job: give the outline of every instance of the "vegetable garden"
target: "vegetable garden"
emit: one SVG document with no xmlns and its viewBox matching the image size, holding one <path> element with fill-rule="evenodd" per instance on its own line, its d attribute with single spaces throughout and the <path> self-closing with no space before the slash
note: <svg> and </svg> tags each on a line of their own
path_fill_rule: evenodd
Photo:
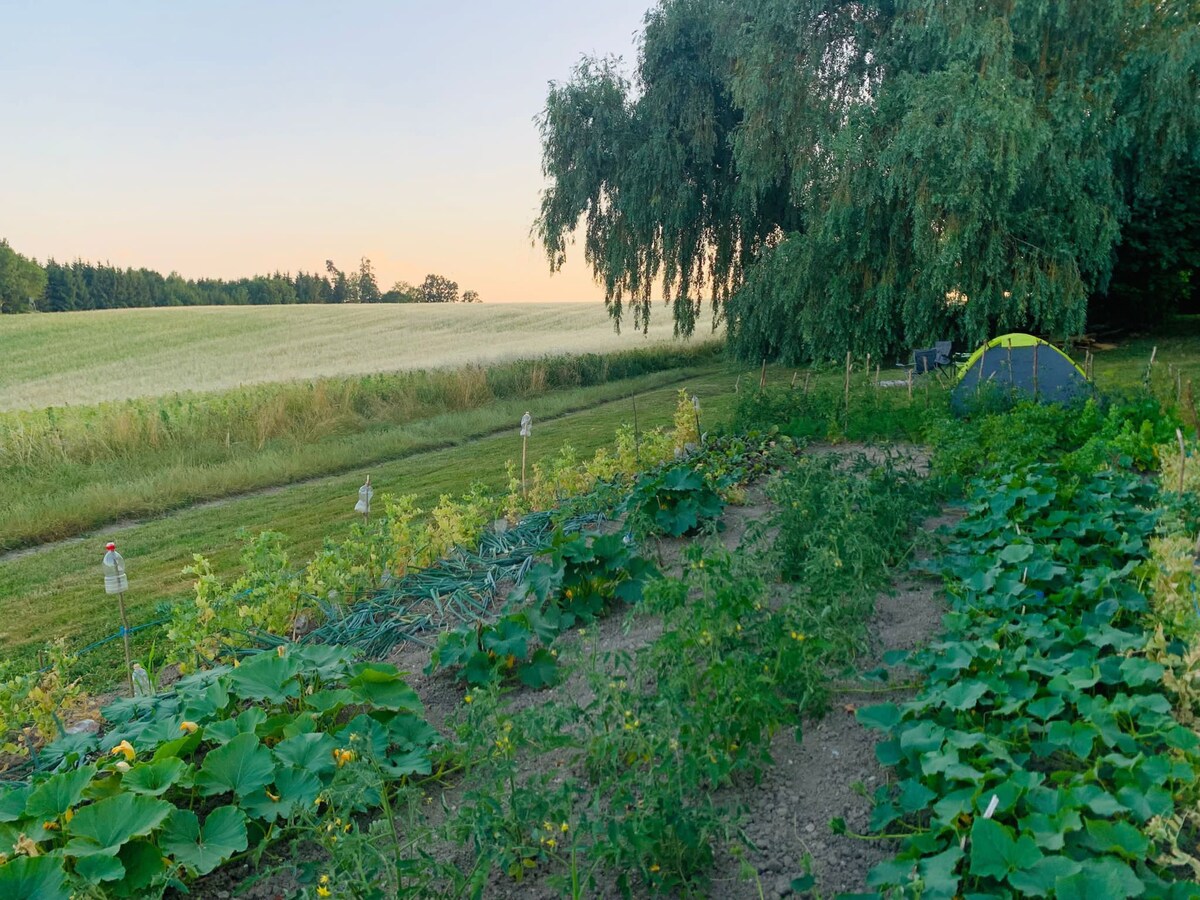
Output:
<svg viewBox="0 0 1200 900">
<path fill-rule="evenodd" d="M 828 873 L 797 836 L 792 857 L 771 876 L 755 862 L 745 800 L 776 764 L 782 741 L 804 741 L 823 718 L 849 715 L 877 734 L 875 787 L 858 786 L 869 827 L 859 834 L 836 810 L 818 809 L 826 835 L 876 848 L 850 880 L 862 897 L 1197 897 L 1198 781 L 1200 758 L 1195 539 L 1200 522 L 1192 442 L 1178 440 L 1176 415 L 1147 392 L 1122 400 L 1096 399 L 1073 413 L 1026 404 L 949 419 L 943 392 L 871 394 L 851 407 L 840 391 L 792 386 L 742 388 L 732 422 L 705 424 L 684 391 L 671 429 L 619 431 L 612 447 L 582 461 L 570 448 L 497 495 L 478 486 L 424 513 L 410 497 L 377 498 L 378 514 L 301 565 L 288 557 L 281 534 L 248 537 L 242 574 L 231 580 L 198 555 L 194 601 L 173 607 L 158 693 L 97 703 L 71 675 L 72 658 L 60 647 L 43 671 L 7 678 L 0 690 L 7 786 L 0 788 L 0 895 L 16 897 L 276 896 L 335 897 L 605 896 L 832 896 Z M 948 596 L 941 635 L 866 667 L 879 644 L 871 616 L 897 578 L 917 567 L 940 579 Z M 921 525 L 950 503 L 964 512 L 944 536 Z"/>
</svg>

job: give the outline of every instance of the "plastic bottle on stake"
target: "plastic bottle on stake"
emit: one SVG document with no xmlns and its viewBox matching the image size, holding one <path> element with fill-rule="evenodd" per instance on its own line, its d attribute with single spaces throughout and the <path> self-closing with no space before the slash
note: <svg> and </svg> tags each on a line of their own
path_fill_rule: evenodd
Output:
<svg viewBox="0 0 1200 900">
<path fill-rule="evenodd" d="M 105 589 L 107 594 L 122 594 L 128 590 L 128 581 L 123 557 L 116 549 L 115 544 L 110 542 L 106 546 L 106 553 L 103 559 L 103 566 L 105 581 Z"/>
<path fill-rule="evenodd" d="M 102 561 L 106 594 L 117 596 L 121 622 L 120 634 L 123 640 L 127 671 L 131 693 L 136 697 L 130 642 L 130 630 L 124 602 L 124 594 L 128 589 L 128 580 L 123 557 L 116 549 L 115 543 L 109 542 L 106 546 L 106 553 Z"/>
</svg>

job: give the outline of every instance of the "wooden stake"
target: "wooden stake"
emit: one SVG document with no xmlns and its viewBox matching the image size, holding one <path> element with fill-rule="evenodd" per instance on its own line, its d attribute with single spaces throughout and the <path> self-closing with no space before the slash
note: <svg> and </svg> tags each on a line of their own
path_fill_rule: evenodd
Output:
<svg viewBox="0 0 1200 900">
<path fill-rule="evenodd" d="M 798 370 L 794 372 L 791 382 L 790 389 L 794 390 L 796 385 L 796 381 L 798 377 Z"/>
<path fill-rule="evenodd" d="M 911 404 L 913 397 L 913 368 L 909 368 L 907 371 L 907 382 L 908 398 Z"/>
<path fill-rule="evenodd" d="M 735 395 L 739 393 L 740 385 L 740 381 L 742 376 L 740 372 L 735 383 L 734 391 Z"/>
<path fill-rule="evenodd" d="M 521 474 L 522 492 L 523 496 L 527 496 L 526 469 L 527 445 L 527 437 L 522 434 L 522 455 Z"/>
<path fill-rule="evenodd" d="M 132 661 L 130 641 L 130 633 L 126 610 L 124 602 L 124 592 L 118 594 L 118 603 L 120 616 L 122 625 L 121 630 L 123 640 L 128 679 L 131 693 L 131 697 L 135 696 L 135 690 L 132 669 Z"/>
<path fill-rule="evenodd" d="M 807 397 L 809 393 L 811 376 L 811 370 L 807 370 L 804 385 L 804 395 Z"/>
<path fill-rule="evenodd" d="M 760 391 L 765 390 L 766 380 L 766 376 L 767 360 L 764 358 L 762 362 L 759 387 Z"/>
</svg>

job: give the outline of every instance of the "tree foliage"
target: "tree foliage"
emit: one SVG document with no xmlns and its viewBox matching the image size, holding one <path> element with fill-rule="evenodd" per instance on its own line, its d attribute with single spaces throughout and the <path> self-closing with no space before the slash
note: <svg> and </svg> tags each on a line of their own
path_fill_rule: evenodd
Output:
<svg viewBox="0 0 1200 900">
<path fill-rule="evenodd" d="M 398 281 L 386 294 L 380 291 L 370 258 L 361 257 L 357 271 L 345 272 L 327 259 L 324 274 L 300 272 L 294 276 L 280 273 L 233 280 L 209 279 L 186 280 L 176 273 L 165 276 L 149 269 L 120 269 L 109 264 L 95 264 L 77 260 L 67 265 L 49 259 L 44 267 L 13 250 L 5 240 L 0 240 L 0 312 L 61 311 L 145 307 L 216 305 L 273 305 L 331 303 L 378 303 L 451 302 L 459 300 L 457 283 L 432 274 L 421 287 Z M 479 294 L 470 290 L 461 297 L 466 302 L 479 302 Z"/>
<path fill-rule="evenodd" d="M 437 274 L 428 274 L 421 287 L 422 302 L 432 303 L 451 302 L 459 302 L 459 288 L 457 283 Z"/>
<path fill-rule="evenodd" d="M 33 260 L 27 258 L 13 250 L 5 240 L 0 240 L 0 313 L 26 312 L 37 308 L 37 302 L 44 292 L 47 281 L 45 271 Z"/>
<path fill-rule="evenodd" d="M 727 314 L 733 348 L 745 356 L 792 359 L 901 348 L 951 336 L 973 343 L 998 330 L 1022 328 L 1062 334 L 1083 329 L 1089 295 L 1107 290 L 1124 228 L 1130 235 L 1200 158 L 1200 106 L 1197 102 L 1200 8 L 1193 0 L 1064 0 L 987 0 L 971 4 L 918 0 L 664 0 L 647 16 L 633 82 L 614 60 L 584 59 L 568 83 L 552 85 L 541 121 L 546 189 L 535 231 L 556 269 L 576 233 L 618 325 L 625 297 L 634 301 L 635 324 L 645 325 L 653 285 L 660 280 L 681 333 L 693 331 L 701 289 L 708 289 L 716 316 Z"/>
</svg>

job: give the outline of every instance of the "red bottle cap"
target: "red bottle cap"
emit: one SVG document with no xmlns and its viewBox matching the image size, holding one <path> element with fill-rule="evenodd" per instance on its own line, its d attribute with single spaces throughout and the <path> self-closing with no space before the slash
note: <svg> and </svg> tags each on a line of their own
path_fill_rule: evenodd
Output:
<svg viewBox="0 0 1200 900">
<path fill-rule="evenodd" d="M 116 549 L 116 547 L 115 543 L 109 542 L 106 546 L 106 550 L 112 551 Z"/>
</svg>

